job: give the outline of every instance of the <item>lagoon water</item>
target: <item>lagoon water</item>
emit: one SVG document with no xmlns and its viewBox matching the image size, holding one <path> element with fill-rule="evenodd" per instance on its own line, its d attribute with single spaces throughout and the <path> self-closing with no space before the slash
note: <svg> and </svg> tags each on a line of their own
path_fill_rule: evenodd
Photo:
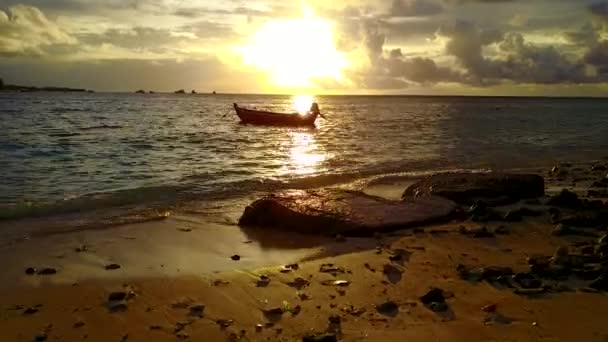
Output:
<svg viewBox="0 0 608 342">
<path fill-rule="evenodd" d="M 322 96 L 315 98 L 327 119 L 318 119 L 316 129 L 258 127 L 239 124 L 231 103 L 282 111 L 291 111 L 292 98 L 288 96 L 232 95 L 216 95 L 57 93 L 0 93 L 0 218 L 29 216 L 28 208 L 45 208 L 46 214 L 65 209 L 65 201 L 80 202 L 79 208 L 162 202 L 173 203 L 188 199 L 222 199 L 281 188 L 304 188 L 329 185 L 376 175 L 460 168 L 472 169 L 543 165 L 559 160 L 581 160 L 598 159 L 608 155 L 608 100 L 598 99 L 432 97 L 366 96 Z"/>
</svg>

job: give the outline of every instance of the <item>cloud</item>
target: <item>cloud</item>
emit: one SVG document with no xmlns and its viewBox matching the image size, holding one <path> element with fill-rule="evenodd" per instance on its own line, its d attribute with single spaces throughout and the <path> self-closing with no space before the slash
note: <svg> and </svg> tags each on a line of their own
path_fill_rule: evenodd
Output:
<svg viewBox="0 0 608 342">
<path fill-rule="evenodd" d="M 435 15 L 443 12 L 443 7 L 438 3 L 434 2 L 430 0 L 393 0 L 392 5 L 389 12 L 389 16 L 394 17 L 405 17 L 428 16 Z"/>
<path fill-rule="evenodd" d="M 591 13 L 597 16 L 602 17 L 608 19 L 608 2 L 599 2 L 589 5 L 589 9 Z"/>
<path fill-rule="evenodd" d="M 596 68 L 597 74 L 605 80 L 608 80 L 608 40 L 603 40 L 605 41 L 599 42 L 588 50 L 584 57 L 585 62 L 592 66 Z"/>
<path fill-rule="evenodd" d="M 16 5 L 5 11 L 0 10 L 0 56 L 44 55 L 44 48 L 54 44 L 75 44 L 76 40 L 55 23 L 51 21 L 38 9 L 34 7 L 21 5 Z"/>
</svg>

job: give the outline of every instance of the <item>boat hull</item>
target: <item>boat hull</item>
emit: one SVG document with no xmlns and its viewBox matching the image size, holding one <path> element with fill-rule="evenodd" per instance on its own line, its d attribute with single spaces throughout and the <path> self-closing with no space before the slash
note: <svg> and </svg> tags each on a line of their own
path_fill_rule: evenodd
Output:
<svg viewBox="0 0 608 342">
<path fill-rule="evenodd" d="M 308 113 L 305 115 L 276 113 L 264 111 L 253 110 L 240 107 L 235 104 L 234 107 L 237 115 L 240 119 L 242 123 L 247 124 L 273 126 L 304 127 L 314 127 L 318 114 L 319 113 Z"/>
</svg>

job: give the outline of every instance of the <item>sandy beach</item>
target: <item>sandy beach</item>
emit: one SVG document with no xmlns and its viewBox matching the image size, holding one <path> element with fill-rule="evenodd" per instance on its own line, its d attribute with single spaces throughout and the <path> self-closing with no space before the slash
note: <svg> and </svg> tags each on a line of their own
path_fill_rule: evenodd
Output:
<svg viewBox="0 0 608 342">
<path fill-rule="evenodd" d="M 530 257 L 547 256 L 576 255 L 586 246 L 592 246 L 607 232 L 605 223 L 573 232 L 557 234 L 554 214 L 546 202 L 566 187 L 581 197 L 606 202 L 606 192 L 591 185 L 606 177 L 605 161 L 533 170 L 545 178 L 546 197 L 495 208 L 502 213 L 524 207 L 539 215 L 525 217 L 517 223 L 498 219 L 483 223 L 459 218 L 443 224 L 408 229 L 367 237 L 333 237 L 296 234 L 286 231 L 243 229 L 235 224 L 250 198 L 234 204 L 234 211 L 219 217 L 202 217 L 190 211 L 176 211 L 164 220 L 96 229 L 36 235 L 36 226 L 46 220 L 3 221 L 1 227 L 15 238 L 1 247 L 0 330 L 5 341 L 165 341 L 178 340 L 205 341 L 472 341 L 607 341 L 608 331 L 604 317 L 608 316 L 608 296 L 577 277 L 553 281 L 544 279 L 542 290 L 526 291 L 505 287 L 500 278 L 528 271 Z M 369 183 L 364 192 L 396 200 L 412 180 L 386 179 Z M 462 275 L 477 268 L 497 272 L 497 277 L 486 272 L 477 280 Z M 434 288 L 441 298 L 425 303 L 424 296 Z M 22 235 L 29 230 L 35 238 Z"/>
</svg>

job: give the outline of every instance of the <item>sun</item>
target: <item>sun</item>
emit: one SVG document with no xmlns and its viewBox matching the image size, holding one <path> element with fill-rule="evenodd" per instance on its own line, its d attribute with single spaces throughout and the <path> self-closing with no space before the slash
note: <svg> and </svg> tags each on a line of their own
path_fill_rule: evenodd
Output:
<svg viewBox="0 0 608 342">
<path fill-rule="evenodd" d="M 310 8 L 305 7 L 303 17 L 295 19 L 280 19 L 270 21 L 262 26 L 258 32 L 253 35 L 248 44 L 241 51 L 245 64 L 249 65 L 267 72 L 271 75 L 274 85 L 283 87 L 296 88 L 313 88 L 315 80 L 333 80 L 338 81 L 342 79 L 342 71 L 348 64 L 343 54 L 338 51 L 334 44 L 333 24 L 327 20 L 315 17 Z"/>
</svg>

